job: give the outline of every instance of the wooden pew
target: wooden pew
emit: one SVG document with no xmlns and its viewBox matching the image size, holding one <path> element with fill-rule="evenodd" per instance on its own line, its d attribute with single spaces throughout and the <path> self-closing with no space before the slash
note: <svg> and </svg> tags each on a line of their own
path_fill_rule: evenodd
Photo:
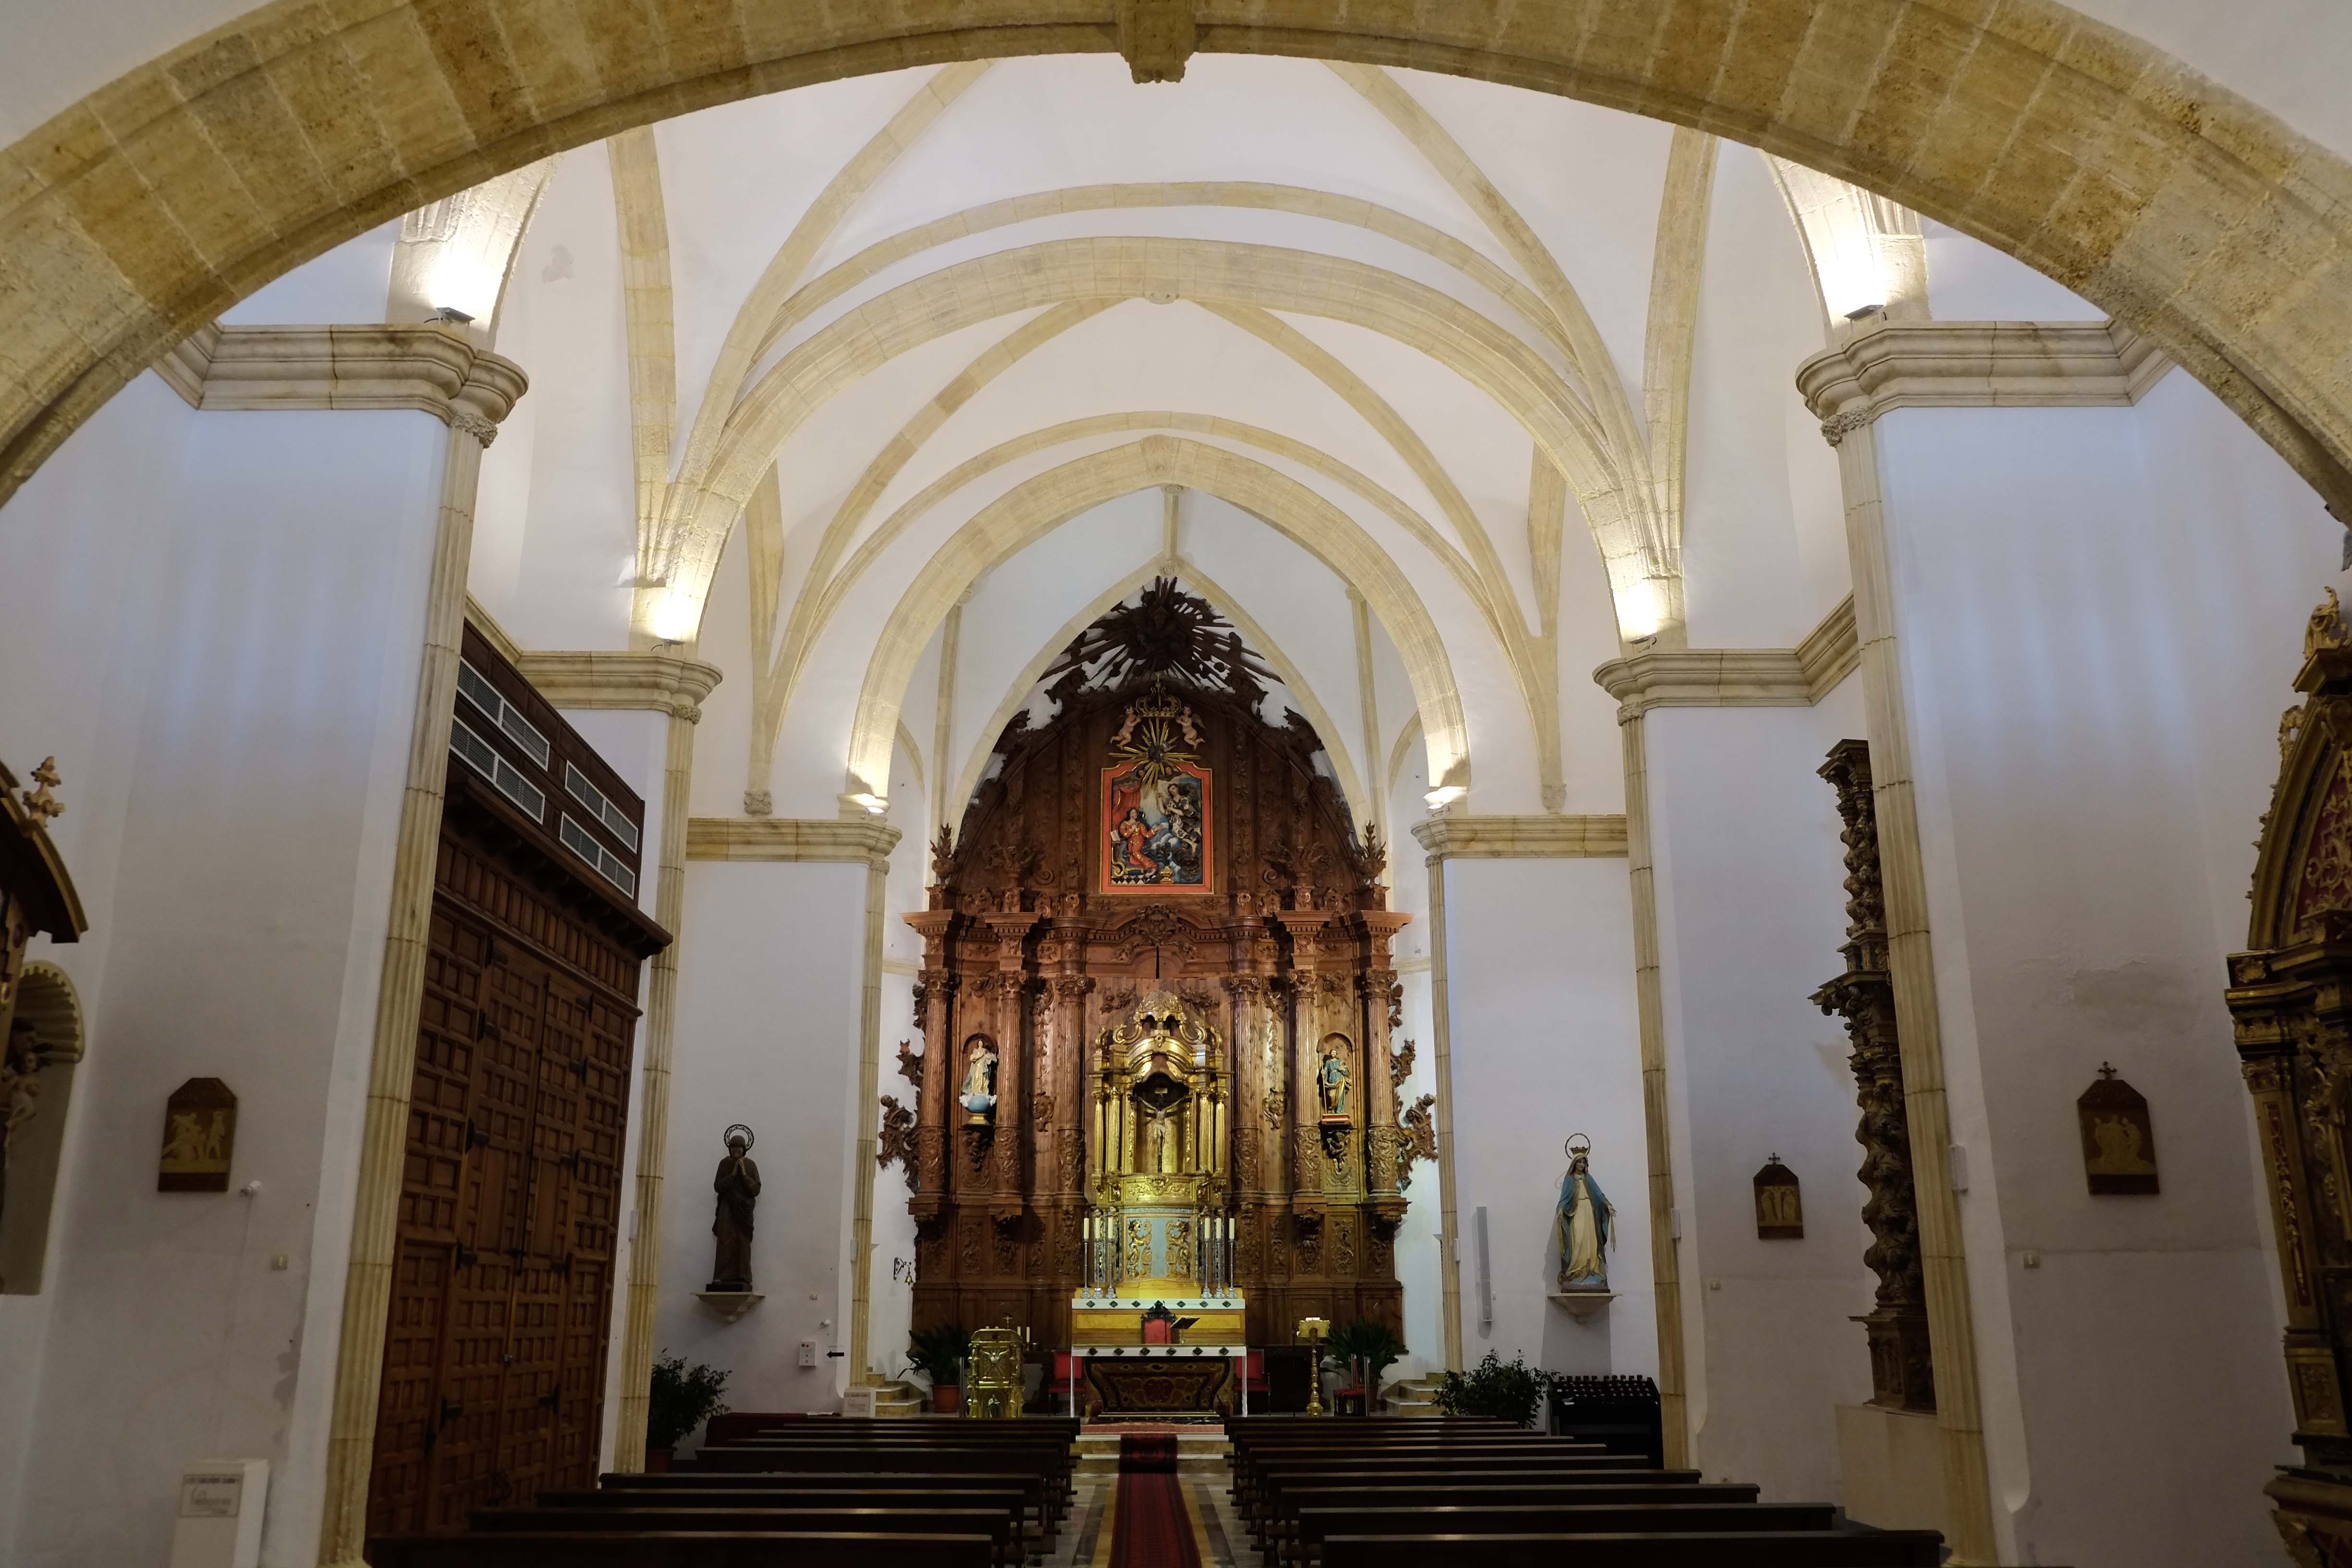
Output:
<svg viewBox="0 0 2352 1568">
<path fill-rule="evenodd" d="M 674 1471 L 658 1474 L 604 1476 L 599 1495 L 634 1499 L 646 1496 L 755 1492 L 782 1497 L 806 1492 L 831 1493 L 847 1489 L 926 1495 L 940 1491 L 981 1489 L 1017 1491 L 1023 1518 L 1035 1520 L 1035 1536 L 1048 1551 L 1057 1538 L 1061 1501 L 1049 1478 L 1035 1469 L 950 1469 L 931 1471 L 869 1470 L 786 1473 L 707 1473 Z"/>
<path fill-rule="evenodd" d="M 787 1495 L 771 1500 L 771 1506 L 716 1506 L 698 1494 L 665 1494 L 646 1506 L 494 1509 L 473 1510 L 468 1529 L 479 1533 L 672 1533 L 766 1534 L 895 1533 L 913 1530 L 926 1534 L 983 1535 L 991 1540 L 994 1563 L 1012 1568 L 1025 1559 L 1026 1546 L 1016 1514 L 1009 1508 L 950 1508 L 930 1506 L 925 1494 L 922 1507 L 812 1508 Z"/>
<path fill-rule="evenodd" d="M 1034 1469 L 1045 1476 L 1057 1516 L 1073 1493 L 1075 1461 L 1069 1446 L 1052 1439 L 1023 1443 L 1005 1439 L 964 1441 L 946 1438 L 922 1443 L 854 1442 L 827 1444 L 775 1441 L 762 1438 L 703 1449 L 671 1473 L 746 1473 L 853 1472 L 863 1469 L 910 1473 L 940 1474 L 961 1471 Z"/>
<path fill-rule="evenodd" d="M 932 1417 L 899 1418 L 839 1416 L 749 1412 L 730 1412 L 709 1417 L 706 1443 L 722 1444 L 755 1436 L 871 1433 L 885 1436 L 925 1436 L 945 1428 L 967 1433 L 1018 1431 L 1029 1435 L 1057 1432 L 1075 1441 L 1082 1424 L 1069 1416 L 1023 1416 L 1015 1419 L 982 1422 Z"/>
<path fill-rule="evenodd" d="M 1388 1463 L 1421 1458 L 1440 1462 L 1473 1456 L 1497 1459 L 1579 1456 L 1599 1458 L 1610 1458 L 1600 1445 L 1521 1434 L 1497 1436 L 1468 1434 L 1420 1442 L 1393 1441 L 1362 1445 L 1337 1442 L 1255 1444 L 1234 1451 L 1232 1461 L 1238 1496 L 1254 1486 L 1258 1474 L 1277 1467 L 1295 1467 L 1314 1462 L 1344 1463 L 1358 1460 Z"/>
<path fill-rule="evenodd" d="M 1696 1470 L 1657 1471 L 1628 1466 L 1622 1457 L 1574 1455 L 1553 1459 L 1472 1460 L 1407 1467 L 1387 1466 L 1375 1459 L 1299 1468 L 1271 1467 L 1263 1473 L 1242 1510 L 1254 1538 L 1262 1546 L 1280 1536 L 1293 1491 L 1326 1489 L 1337 1485 L 1409 1488 L 1420 1490 L 1451 1488 L 1618 1486 L 1691 1487 L 1701 1481 Z"/>
<path fill-rule="evenodd" d="M 1850 1528 L 1822 1531 L 1507 1535 L 1328 1536 L 1323 1544 L 1323 1568 L 1558 1568 L 1572 1563 L 1577 1568 L 1934 1568 L 1939 1560 L 1942 1538 L 1934 1531 L 1878 1531 Z"/>
<path fill-rule="evenodd" d="M 1560 1535 L 1827 1531 L 1836 1529 L 1835 1510 L 1825 1504 L 1764 1504 L 1752 1501 L 1647 1503 L 1447 1503 L 1412 1508 L 1300 1508 L 1286 1515 L 1284 1560 L 1310 1564 L 1321 1559 L 1323 1543 L 1331 1536 L 1557 1534 Z"/>
<path fill-rule="evenodd" d="M 672 1533 L 534 1532 L 516 1531 L 433 1537 L 379 1537 L 369 1544 L 373 1568 L 776 1568 L 782 1563 L 796 1568 L 993 1568 L 990 1537 L 915 1533 Z"/>
<path fill-rule="evenodd" d="M 1310 1477 L 1360 1478 L 1366 1482 L 1412 1479 L 1448 1479 L 1469 1473 L 1486 1474 L 1504 1483 L 1543 1474 L 1571 1478 L 1595 1472 L 1671 1475 L 1675 1472 L 1647 1472 L 1622 1457 L 1578 1449 L 1549 1453 L 1378 1453 L 1323 1454 L 1262 1458 L 1245 1467 L 1236 1462 L 1234 1492 L 1237 1509 L 1249 1515 L 1261 1510 L 1264 1496 L 1287 1483 Z"/>
</svg>

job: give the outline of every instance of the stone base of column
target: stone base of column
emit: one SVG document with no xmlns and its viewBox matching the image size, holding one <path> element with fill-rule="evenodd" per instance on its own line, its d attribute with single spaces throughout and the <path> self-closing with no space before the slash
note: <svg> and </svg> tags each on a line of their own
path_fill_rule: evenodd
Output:
<svg viewBox="0 0 2352 1568">
<path fill-rule="evenodd" d="M 1949 1532 L 1948 1508 L 1944 1477 L 1943 1441 L 1935 1413 L 1892 1409 L 1875 1405 L 1839 1405 L 1835 1412 L 1844 1506 L 1850 1518 L 1883 1529 L 1930 1529 Z"/>
</svg>

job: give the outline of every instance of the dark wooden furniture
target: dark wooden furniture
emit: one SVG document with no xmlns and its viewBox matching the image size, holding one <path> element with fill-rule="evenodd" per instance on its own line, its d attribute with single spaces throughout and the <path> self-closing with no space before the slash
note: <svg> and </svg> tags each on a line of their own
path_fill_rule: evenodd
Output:
<svg viewBox="0 0 2352 1568">
<path fill-rule="evenodd" d="M 1580 1568 L 1926 1568 L 1940 1560 L 1941 1538 L 1928 1531 L 1881 1531 L 1850 1524 L 1828 1503 L 1759 1503 L 1754 1486 L 1702 1482 L 1696 1471 L 1652 1468 L 1642 1456 L 1609 1453 L 1598 1444 L 1538 1435 L 1496 1423 L 1272 1421 L 1233 1423 L 1234 1495 L 1256 1546 L 1279 1568 L 1402 1568 L 1460 1563 L 1487 1568 L 1575 1563 Z"/>
<path fill-rule="evenodd" d="M 1264 668 L 1208 605 L 1163 580 L 1091 626 L 1043 679 L 1057 716 L 1033 729 L 1025 708 L 996 741 L 998 763 L 935 859 L 927 910 L 906 917 L 926 942 L 915 1006 L 924 1051 L 906 1059 L 916 1101 L 898 1137 L 919 1232 L 913 1325 L 1016 1323 L 1042 1344 L 1070 1344 L 1070 1299 L 1085 1279 L 1081 1224 L 1092 1179 L 1115 1167 L 1087 1142 L 1088 1065 L 1108 1032 L 1163 990 L 1211 1032 L 1213 1064 L 1238 1109 L 1208 1142 L 1209 1206 L 1235 1223 L 1234 1278 L 1245 1293 L 1248 1344 L 1286 1342 L 1300 1317 L 1370 1318 L 1403 1331 L 1393 1247 L 1413 1141 L 1399 1124 L 1390 1035 L 1402 1015 L 1389 944 L 1409 918 L 1386 908 L 1384 847 L 1362 834 L 1317 758 L 1325 742 L 1297 715 L 1265 722 Z M 1201 882 L 1106 888 L 1111 835 L 1106 781 L 1117 743 L 1159 726 L 1190 762 L 1206 803 Z M 995 1052 L 995 1106 L 974 1121 L 956 1095 L 980 1044 Z M 1326 1123 L 1315 1074 L 1327 1056 L 1346 1068 L 1345 1115 Z"/>
<path fill-rule="evenodd" d="M 640 964 L 669 940 L 634 903 L 644 806 L 586 743 L 470 626 L 466 633 L 438 856 L 368 1513 L 371 1536 L 457 1531 L 475 1509 L 526 1500 L 543 1489 L 588 1486 L 596 1471 Z"/>
</svg>

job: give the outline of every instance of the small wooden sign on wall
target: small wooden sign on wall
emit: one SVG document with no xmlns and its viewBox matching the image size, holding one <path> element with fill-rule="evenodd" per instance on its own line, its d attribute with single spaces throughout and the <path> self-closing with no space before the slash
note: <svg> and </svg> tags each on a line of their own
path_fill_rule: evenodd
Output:
<svg viewBox="0 0 2352 1568">
<path fill-rule="evenodd" d="M 237 1099 L 219 1079 L 199 1078 L 186 1080 L 167 1100 L 156 1190 L 160 1192 L 227 1192 L 236 1132 Z"/>
<path fill-rule="evenodd" d="M 2159 1193 L 2158 1175 L 2148 1102 L 2107 1064 L 2101 1065 L 2100 1077 L 2076 1101 L 2089 1193 L 2095 1195 L 2143 1195 Z"/>
<path fill-rule="evenodd" d="M 1800 1182 L 1794 1172 L 1781 1163 L 1776 1152 L 1753 1179 L 1758 1238 L 1762 1239 L 1801 1239 L 1804 1236 Z"/>
</svg>

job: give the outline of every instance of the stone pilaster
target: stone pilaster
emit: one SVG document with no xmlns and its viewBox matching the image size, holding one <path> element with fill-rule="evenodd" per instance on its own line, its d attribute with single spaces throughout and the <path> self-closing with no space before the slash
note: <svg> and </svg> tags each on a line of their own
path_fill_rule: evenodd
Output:
<svg viewBox="0 0 2352 1568">
<path fill-rule="evenodd" d="M 518 366 L 459 341 L 466 366 L 436 411 L 449 423 L 424 620 L 424 641 L 405 789 L 394 855 L 393 889 L 368 1080 L 329 1436 L 320 1557 L 322 1563 L 355 1568 L 361 1565 L 387 1322 L 397 1246 L 398 1215 L 459 654 L 480 456 L 526 384 Z M 316 383 L 330 382 L 343 365 L 303 362 Z"/>
</svg>

